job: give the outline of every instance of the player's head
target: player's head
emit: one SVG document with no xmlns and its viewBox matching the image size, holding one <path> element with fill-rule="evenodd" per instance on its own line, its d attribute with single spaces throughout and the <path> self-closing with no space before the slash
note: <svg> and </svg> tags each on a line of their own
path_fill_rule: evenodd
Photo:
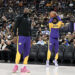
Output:
<svg viewBox="0 0 75 75">
<path fill-rule="evenodd" d="M 56 24 L 58 22 L 58 18 L 56 17 L 54 17 L 52 23 Z"/>
<path fill-rule="evenodd" d="M 57 13 L 55 11 L 51 11 L 50 14 L 51 19 L 52 18 L 57 16 Z"/>
<path fill-rule="evenodd" d="M 24 8 L 24 13 L 29 13 L 29 9 L 28 8 Z"/>
</svg>

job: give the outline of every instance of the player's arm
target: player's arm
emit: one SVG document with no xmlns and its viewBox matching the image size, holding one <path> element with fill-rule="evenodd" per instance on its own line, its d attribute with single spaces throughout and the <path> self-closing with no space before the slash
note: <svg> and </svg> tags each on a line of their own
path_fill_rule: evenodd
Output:
<svg viewBox="0 0 75 75">
<path fill-rule="evenodd" d="M 56 17 L 59 19 L 57 20 L 62 21 L 60 17 L 58 16 Z"/>
<path fill-rule="evenodd" d="M 14 43 L 18 42 L 17 41 L 17 35 L 18 27 L 21 21 L 21 18 L 19 17 L 17 17 L 14 27 L 14 37 L 11 41 Z"/>
<path fill-rule="evenodd" d="M 62 21 L 61 23 L 61 27 L 64 27 L 64 23 Z"/>
<path fill-rule="evenodd" d="M 57 16 L 57 17 L 61 24 L 60 23 L 61 27 L 64 27 L 64 23 L 63 22 L 59 16 Z"/>
<path fill-rule="evenodd" d="M 21 21 L 20 17 L 17 17 L 17 19 L 14 26 L 14 36 L 16 36 L 17 30 L 20 23 L 20 19 Z"/>
<path fill-rule="evenodd" d="M 53 18 L 51 18 L 48 23 L 49 25 L 49 29 L 51 32 L 51 24 L 53 20 Z"/>
<path fill-rule="evenodd" d="M 51 23 L 53 20 L 53 18 L 51 18 L 48 23 Z"/>
<path fill-rule="evenodd" d="M 49 23 L 49 29 L 51 33 L 52 23 Z"/>
</svg>

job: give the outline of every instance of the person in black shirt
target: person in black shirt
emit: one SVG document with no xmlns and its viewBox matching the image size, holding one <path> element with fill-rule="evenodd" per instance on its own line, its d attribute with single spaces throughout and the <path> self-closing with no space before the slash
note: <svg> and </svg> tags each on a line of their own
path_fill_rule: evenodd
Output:
<svg viewBox="0 0 75 75">
<path fill-rule="evenodd" d="M 18 17 L 16 22 L 15 25 L 14 30 L 14 34 L 15 36 L 18 35 L 17 40 L 17 50 L 15 62 L 16 63 L 15 67 L 14 65 L 13 72 L 16 72 L 18 69 L 18 65 L 17 64 L 19 64 L 22 52 L 23 54 L 23 60 L 25 61 L 22 63 L 26 65 L 28 63 L 28 59 L 30 50 L 30 46 L 31 42 L 30 44 L 31 38 L 31 21 L 28 16 L 29 10 L 28 8 L 24 8 L 24 14 Z M 25 65 L 21 70 L 21 72 L 30 72 L 26 67 Z"/>
</svg>

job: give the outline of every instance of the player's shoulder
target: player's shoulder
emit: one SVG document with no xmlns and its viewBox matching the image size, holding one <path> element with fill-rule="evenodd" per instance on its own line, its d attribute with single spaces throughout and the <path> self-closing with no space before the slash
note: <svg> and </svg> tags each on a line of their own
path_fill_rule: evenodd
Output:
<svg viewBox="0 0 75 75">
<path fill-rule="evenodd" d="M 48 23 L 52 23 L 53 19 L 54 18 L 51 18 Z"/>
<path fill-rule="evenodd" d="M 57 18 L 59 21 L 62 21 L 60 17 L 58 15 Z"/>
</svg>

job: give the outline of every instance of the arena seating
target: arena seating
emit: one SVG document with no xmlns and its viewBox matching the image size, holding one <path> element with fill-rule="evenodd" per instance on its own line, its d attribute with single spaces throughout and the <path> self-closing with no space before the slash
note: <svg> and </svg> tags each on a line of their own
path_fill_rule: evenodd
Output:
<svg viewBox="0 0 75 75">
<path fill-rule="evenodd" d="M 64 58 L 64 56 L 65 46 L 64 45 L 60 45 L 59 48 L 59 60 L 62 62 Z"/>
<path fill-rule="evenodd" d="M 42 60 L 42 63 L 45 63 L 47 56 L 48 45 L 46 44 L 47 45 L 42 45 L 36 44 L 38 45 L 32 45 L 29 57 L 29 61 L 30 63 L 33 62 L 37 62 L 41 63 Z M 63 45 L 60 45 L 59 48 L 59 57 L 58 61 L 61 61 L 61 63 L 65 61 L 63 60 L 68 60 L 72 63 L 74 60 L 75 62 L 75 48 L 71 45 L 67 46 Z M 0 60 L 6 60 L 10 60 L 10 62 L 14 62 L 15 61 L 14 58 L 15 60 L 16 50 L 12 49 L 13 52 L 9 53 L 7 51 L 7 55 L 6 56 L 5 56 L 3 52 L 0 52 Z M 54 47 L 52 52 L 51 59 L 51 63 L 54 58 L 55 54 Z M 7 59 L 5 58 L 7 56 Z M 22 58 L 21 60 L 23 60 Z M 4 55 L 1 55 L 2 54 Z M 2 56 L 3 56 L 3 57 L 2 58 Z"/>
<path fill-rule="evenodd" d="M 46 46 L 39 45 L 38 57 L 38 61 L 39 60 L 45 61 L 46 60 L 47 50 L 47 46 L 45 45 Z"/>
<path fill-rule="evenodd" d="M 39 62 L 41 61 L 44 62 L 46 61 L 47 53 L 48 48 L 47 45 L 41 46 L 43 45 L 34 45 L 36 46 L 32 46 L 30 54 L 30 60 L 35 59 Z M 71 63 L 75 58 L 75 52 L 73 46 L 69 45 L 70 46 L 60 45 L 59 48 L 59 57 L 58 61 L 61 61 L 61 63 L 65 60 L 69 60 Z M 55 49 L 53 49 L 51 57 L 52 57 L 51 60 L 52 61 L 53 60 L 55 55 L 53 54 L 55 53 L 54 50 Z M 35 63 L 35 60 L 34 61 Z"/>
<path fill-rule="evenodd" d="M 67 59 L 65 60 L 70 60 L 72 63 L 73 57 L 73 53 L 74 51 L 72 46 L 71 45 L 67 47 L 66 48 L 64 52 L 64 60 Z"/>
<path fill-rule="evenodd" d="M 75 47 L 74 49 L 74 53 L 73 60 L 75 60 Z"/>
<path fill-rule="evenodd" d="M 29 59 L 32 60 L 36 61 L 37 59 L 38 54 L 38 50 L 39 50 L 37 45 L 32 45 L 30 53 L 30 55 Z"/>
</svg>

